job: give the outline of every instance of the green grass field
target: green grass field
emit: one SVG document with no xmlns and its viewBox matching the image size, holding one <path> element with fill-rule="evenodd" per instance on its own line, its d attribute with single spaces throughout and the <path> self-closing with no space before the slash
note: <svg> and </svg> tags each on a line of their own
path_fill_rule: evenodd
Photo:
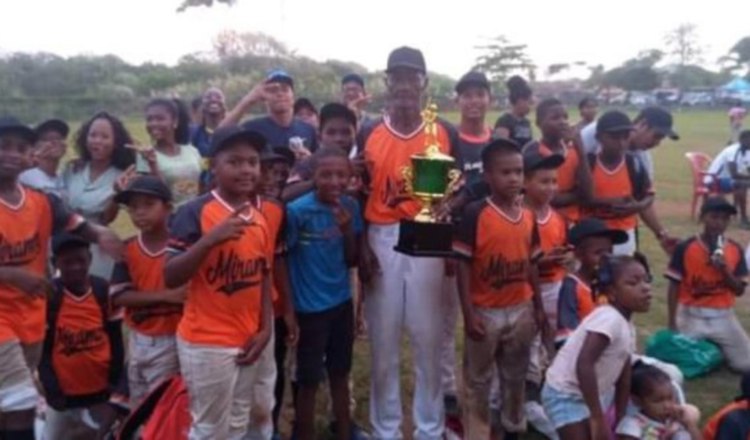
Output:
<svg viewBox="0 0 750 440">
<path fill-rule="evenodd" d="M 675 113 L 675 126 L 682 139 L 676 142 L 666 141 L 654 151 L 656 173 L 657 207 L 663 223 L 674 236 L 687 237 L 697 232 L 700 226 L 689 218 L 689 210 L 692 191 L 692 178 L 684 153 L 691 151 L 703 151 L 713 156 L 723 148 L 728 137 L 728 124 L 724 112 L 685 111 Z M 688 382 L 685 387 L 688 400 L 698 406 L 706 418 L 737 394 L 739 377 L 722 368 L 708 376 Z M 369 351 L 366 340 L 359 340 L 356 345 L 353 376 L 355 396 L 357 400 L 356 419 L 362 426 L 368 426 L 369 376 Z M 655 299 L 650 312 L 636 318 L 641 345 L 647 336 L 666 324 L 666 284 L 661 276 L 657 276 L 653 285 Z M 405 419 L 404 433 L 409 439 L 411 434 L 411 400 L 413 381 L 408 345 L 405 341 L 402 347 L 402 397 Z M 644 230 L 641 234 L 642 249 L 650 259 L 655 274 L 661 274 L 667 265 L 667 258 L 650 233 Z M 738 302 L 737 311 L 746 329 L 750 329 L 750 301 L 746 296 Z M 127 217 L 121 214 L 114 226 L 124 236 L 132 233 L 132 227 Z M 147 140 L 142 121 L 132 121 L 128 126 L 139 140 Z M 750 234 L 733 226 L 729 235 L 744 245 L 750 240 Z M 319 405 L 321 431 L 327 421 L 323 405 Z M 457 114 L 444 114 L 448 119 L 454 121 L 458 119 Z M 462 335 L 459 330 L 458 347 L 460 351 Z M 291 415 L 288 398 L 285 413 Z M 494 121 L 497 115 L 493 114 L 487 121 Z M 530 434 L 526 438 L 541 438 Z"/>
</svg>

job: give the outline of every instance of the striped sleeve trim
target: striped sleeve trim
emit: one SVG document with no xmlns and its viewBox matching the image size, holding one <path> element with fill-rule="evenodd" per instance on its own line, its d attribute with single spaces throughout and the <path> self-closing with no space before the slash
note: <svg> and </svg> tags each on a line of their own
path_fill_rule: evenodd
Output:
<svg viewBox="0 0 750 440">
<path fill-rule="evenodd" d="M 672 269 L 668 269 L 664 274 L 665 278 L 678 283 L 682 281 L 683 279 L 682 275 L 678 272 L 677 271 Z"/>
<path fill-rule="evenodd" d="M 452 245 L 453 251 L 463 257 L 471 259 L 473 256 L 473 249 L 465 243 L 458 241 L 454 241 Z"/>
<path fill-rule="evenodd" d="M 132 283 L 130 282 L 126 282 L 124 283 L 114 284 L 110 286 L 109 293 L 110 297 L 113 297 L 118 295 L 126 291 L 131 290 L 134 288 Z"/>
</svg>

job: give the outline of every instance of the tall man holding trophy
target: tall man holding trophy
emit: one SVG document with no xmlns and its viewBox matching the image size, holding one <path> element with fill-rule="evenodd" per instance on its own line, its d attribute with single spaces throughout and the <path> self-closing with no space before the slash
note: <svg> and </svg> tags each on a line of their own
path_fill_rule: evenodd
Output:
<svg viewBox="0 0 750 440">
<path fill-rule="evenodd" d="M 382 439 L 401 439 L 402 407 L 400 397 L 399 355 L 402 329 L 406 330 L 413 354 L 416 381 L 413 406 L 414 438 L 418 440 L 437 440 L 442 438 L 444 429 L 443 395 L 441 385 L 442 298 L 440 293 L 444 275 L 444 258 L 450 249 L 450 229 L 435 220 L 424 207 L 436 201 L 448 191 L 450 154 L 456 138 L 454 129 L 436 117 L 435 109 L 430 107 L 422 113 L 422 104 L 428 83 L 424 58 L 419 50 L 402 46 L 389 54 L 386 76 L 388 103 L 383 119 L 362 132 L 358 144 L 363 151 L 372 189 L 364 209 L 368 227 L 363 251 L 362 276 L 366 286 L 365 310 L 372 357 L 370 415 L 374 438 Z M 448 233 L 446 248 L 440 246 L 445 240 Z"/>
</svg>

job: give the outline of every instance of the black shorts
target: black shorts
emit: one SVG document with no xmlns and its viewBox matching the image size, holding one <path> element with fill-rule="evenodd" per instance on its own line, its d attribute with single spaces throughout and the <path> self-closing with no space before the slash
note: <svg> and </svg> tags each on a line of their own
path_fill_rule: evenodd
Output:
<svg viewBox="0 0 750 440">
<path fill-rule="evenodd" d="M 354 339 L 354 316 L 352 300 L 321 312 L 311 313 L 297 313 L 297 317 L 299 329 L 299 340 L 297 346 L 297 381 L 302 385 L 314 385 L 319 383 L 324 379 L 326 370 L 329 376 L 341 376 L 346 375 L 351 371 Z"/>
</svg>

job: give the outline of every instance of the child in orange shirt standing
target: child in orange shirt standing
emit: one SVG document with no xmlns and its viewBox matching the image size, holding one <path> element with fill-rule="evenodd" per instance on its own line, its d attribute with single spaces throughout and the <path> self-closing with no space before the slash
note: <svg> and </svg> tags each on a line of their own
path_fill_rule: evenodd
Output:
<svg viewBox="0 0 750 440">
<path fill-rule="evenodd" d="M 489 390 L 494 370 L 496 365 L 501 383 L 502 409 L 501 422 L 505 432 L 505 439 L 513 439 L 526 429 L 523 404 L 525 396 L 525 379 L 531 353 L 530 346 L 540 330 L 548 326 L 541 302 L 535 263 L 540 256 L 538 227 L 533 212 L 520 206 L 517 201 L 523 185 L 524 163 L 519 147 L 509 139 L 499 139 L 490 143 L 482 152 L 483 174 L 491 189 L 491 196 L 468 205 L 462 218 L 454 250 L 465 258 L 458 270 L 459 291 L 467 336 L 465 343 L 464 364 L 466 396 L 464 429 L 468 440 L 487 439 L 491 433 L 489 403 Z"/>
<path fill-rule="evenodd" d="M 216 131 L 212 141 L 211 167 L 217 184 L 216 189 L 183 205 L 177 212 L 171 223 L 169 255 L 164 272 L 166 288 L 174 288 L 189 283 L 183 317 L 177 329 L 177 345 L 181 369 L 190 397 L 190 409 L 193 420 L 189 437 L 193 439 L 239 439 L 246 435 L 250 422 L 250 412 L 253 402 L 259 399 L 255 385 L 264 367 L 258 360 L 272 337 L 273 319 L 269 271 L 271 247 L 267 222 L 251 201 L 260 179 L 260 155 L 266 144 L 265 138 L 256 132 L 235 127 L 226 127 Z M 270 393 L 264 399 L 272 403 L 274 394 Z M 268 413 L 263 415 L 270 420 L 270 406 Z"/>
<path fill-rule="evenodd" d="M 128 379 L 131 407 L 135 408 L 145 396 L 163 381 L 180 372 L 175 335 L 177 327 L 182 316 L 182 307 L 186 290 L 184 286 L 176 289 L 165 289 L 163 276 L 169 232 L 167 223 L 172 210 L 172 193 L 162 180 L 154 176 L 141 176 L 130 182 L 129 186 L 115 197 L 116 202 L 127 206 L 128 213 L 139 233 L 127 241 L 124 259 L 116 264 L 113 273 L 110 293 L 115 306 L 125 308 L 125 320 L 129 330 L 129 350 Z"/>
<path fill-rule="evenodd" d="M 704 226 L 702 233 L 679 244 L 672 256 L 666 276 L 670 282 L 668 302 L 669 308 L 669 327 L 692 337 L 707 339 L 719 345 L 731 369 L 743 373 L 750 372 L 750 339 L 734 313 L 735 298 L 743 294 L 747 285 L 748 269 L 743 251 L 738 243 L 724 236 L 732 216 L 737 214 L 736 208 L 721 197 L 713 197 L 706 200 L 701 209 L 701 220 Z"/>
</svg>

